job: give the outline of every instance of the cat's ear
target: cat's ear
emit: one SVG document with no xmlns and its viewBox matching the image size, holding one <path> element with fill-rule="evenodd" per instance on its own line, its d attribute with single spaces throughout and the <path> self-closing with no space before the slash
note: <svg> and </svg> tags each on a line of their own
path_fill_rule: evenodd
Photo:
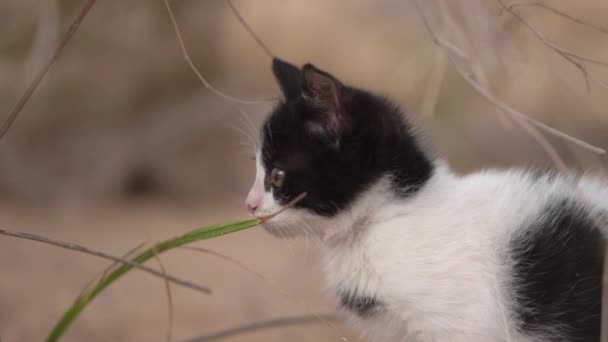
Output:
<svg viewBox="0 0 608 342">
<path fill-rule="evenodd" d="M 333 145 L 338 146 L 344 129 L 345 119 L 341 110 L 341 102 L 342 84 L 331 75 L 318 69 L 310 64 L 303 66 L 302 73 L 303 77 L 302 94 L 317 110 L 314 117 L 309 118 L 308 128 L 314 135 L 321 135 L 328 139 Z"/>
<path fill-rule="evenodd" d="M 273 72 L 283 94 L 286 100 L 292 99 L 297 97 L 300 95 L 302 88 L 302 73 L 299 68 L 278 58 L 274 57 L 272 63 Z"/>
</svg>

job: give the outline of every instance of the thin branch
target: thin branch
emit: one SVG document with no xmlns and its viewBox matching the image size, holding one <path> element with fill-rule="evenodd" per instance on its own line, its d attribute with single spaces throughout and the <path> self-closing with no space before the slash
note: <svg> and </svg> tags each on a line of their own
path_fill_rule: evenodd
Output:
<svg viewBox="0 0 608 342">
<path fill-rule="evenodd" d="M 226 0 L 226 1 L 230 8 L 232 12 L 241 24 L 247 31 L 250 35 L 271 59 L 275 56 L 268 47 L 254 31 L 251 27 L 243 17 L 238 10 L 231 0 Z"/>
<path fill-rule="evenodd" d="M 67 44 L 68 42 L 74 35 L 96 1 L 97 0 L 88 0 L 83 7 L 79 14 L 72 23 L 64 34 L 58 45 L 55 49 L 53 54 L 48 61 L 39 71 L 24 92 L 10 112 L 7 118 L 0 128 L 0 140 L 5 136 L 20 113 L 42 81 Z"/>
<path fill-rule="evenodd" d="M 509 5 L 509 9 L 515 9 L 519 7 L 535 7 L 540 8 L 553 13 L 564 18 L 573 22 L 581 25 L 595 30 L 608 35 L 608 29 L 572 16 L 566 13 L 552 7 L 544 3 L 540 2 L 523 2 L 521 3 L 516 3 Z"/>
<path fill-rule="evenodd" d="M 428 117 L 432 117 L 435 112 L 436 106 L 438 102 L 442 87 L 447 65 L 444 54 L 440 52 L 435 54 L 435 59 L 430 74 L 424 97 L 421 106 L 421 113 Z"/>
<path fill-rule="evenodd" d="M 167 300 L 168 312 L 168 324 L 166 340 L 168 342 L 172 342 L 174 315 L 174 309 L 172 293 L 171 288 L 169 281 L 165 278 L 164 280 Z M 162 273 L 166 276 L 167 273 L 165 268 L 159 255 L 155 252 L 154 257 L 159 265 Z"/>
<path fill-rule="evenodd" d="M 570 142 L 576 145 L 601 155 L 607 153 L 604 149 L 590 144 L 560 131 L 554 128 L 540 122 L 518 111 L 500 100 L 488 90 L 479 84 L 471 73 L 465 71 L 455 59 L 449 44 L 444 44 L 442 39 L 436 35 L 423 11 L 419 5 L 417 0 L 413 0 L 424 24 L 434 43 L 442 49 L 446 54 L 449 60 L 463 79 L 480 94 L 500 109 L 508 114 L 544 149 L 556 165 L 561 169 L 565 169 L 565 164 L 557 152 L 544 137 L 536 131 L 536 127 L 550 134 Z"/>
<path fill-rule="evenodd" d="M 307 315 L 274 319 L 259 321 L 222 330 L 206 335 L 192 338 L 182 341 L 185 342 L 208 342 L 215 341 L 248 333 L 251 333 L 263 330 L 273 329 L 297 325 L 311 324 L 318 323 L 318 317 L 323 317 L 325 320 L 338 322 L 342 320 L 335 314 L 313 314 L 311 315 Z"/>
<path fill-rule="evenodd" d="M 121 262 L 117 262 L 115 261 L 107 267 L 87 284 L 76 298 L 74 302 L 78 302 L 90 289 L 95 287 L 114 269 L 119 265 L 121 265 Z M 121 256 L 121 259 L 127 259 L 131 256 L 145 245 L 145 243 L 141 243 L 128 251 L 125 254 Z"/>
<path fill-rule="evenodd" d="M 201 285 L 169 275 L 165 275 L 153 268 L 134 262 L 108 254 L 104 252 L 94 250 L 77 244 L 60 241 L 34 234 L 9 231 L 4 229 L 0 229 L 0 235 L 8 236 L 35 241 L 50 245 L 99 257 L 131 266 L 140 270 L 161 278 L 166 279 L 176 284 L 207 294 L 211 294 L 211 289 Z"/>
<path fill-rule="evenodd" d="M 580 55 L 570 50 L 564 48 L 555 43 L 549 38 L 539 31 L 512 8 L 504 4 L 503 0 L 497 0 L 501 7 L 512 15 L 521 23 L 526 27 L 546 46 L 556 52 L 560 56 L 578 69 L 582 74 L 586 83 L 587 89 L 590 90 L 590 86 L 589 83 L 592 82 L 601 87 L 608 89 L 608 84 L 596 78 L 592 75 L 590 75 L 585 66 L 579 62 L 583 61 L 604 66 L 608 66 L 608 62 L 598 60 Z"/>
<path fill-rule="evenodd" d="M 204 86 L 216 95 L 224 99 L 235 103 L 244 104 L 254 104 L 270 102 L 275 100 L 275 98 L 259 100 L 253 100 L 241 99 L 219 90 L 210 83 L 207 80 L 202 74 L 193 62 L 183 40 L 181 31 L 180 29 L 168 0 L 163 0 L 169 15 L 184 58 L 189 66 Z"/>
<path fill-rule="evenodd" d="M 543 148 L 557 167 L 561 170 L 567 170 L 566 165 L 555 149 L 537 130 L 522 119 L 527 116 L 519 112 L 497 98 L 479 83 L 472 74 L 465 71 L 455 59 L 448 45 L 443 44 L 443 40 L 436 35 L 418 3 L 418 0 L 413 0 L 422 19 L 424 25 L 431 36 L 434 43 L 444 51 L 450 62 L 463 79 L 480 94 L 497 107 L 506 113 L 511 115 L 511 118 Z"/>
<path fill-rule="evenodd" d="M 207 254 L 220 258 L 235 265 L 241 269 L 245 271 L 254 275 L 268 286 L 280 292 L 283 297 L 288 299 L 294 301 L 293 296 L 286 291 L 274 284 L 262 274 L 252 269 L 240 261 L 228 256 L 210 249 L 194 246 L 182 246 L 179 248 Z M 331 329 L 340 337 L 342 341 L 349 341 L 343 335 L 339 329 L 329 321 L 320 316 L 317 315 L 316 318 L 318 321 L 325 324 Z M 299 195 L 296 199 L 301 197 Z"/>
<path fill-rule="evenodd" d="M 241 269 L 245 271 L 254 275 L 269 285 L 271 285 L 268 279 L 267 279 L 259 272 L 255 271 L 238 260 L 226 255 L 207 248 L 186 245 L 178 247 L 181 249 L 195 251 L 215 256 L 228 262 L 232 263 Z"/>
</svg>

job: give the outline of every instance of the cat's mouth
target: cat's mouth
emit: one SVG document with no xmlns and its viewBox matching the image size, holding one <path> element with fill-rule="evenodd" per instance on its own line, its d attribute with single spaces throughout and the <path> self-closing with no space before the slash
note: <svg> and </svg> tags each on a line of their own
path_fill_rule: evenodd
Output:
<svg viewBox="0 0 608 342">
<path fill-rule="evenodd" d="M 255 216 L 258 220 L 260 224 L 266 223 L 268 221 L 282 213 L 286 210 L 291 208 L 306 197 L 308 192 L 304 192 L 297 196 L 276 212 L 266 215 Z"/>
</svg>

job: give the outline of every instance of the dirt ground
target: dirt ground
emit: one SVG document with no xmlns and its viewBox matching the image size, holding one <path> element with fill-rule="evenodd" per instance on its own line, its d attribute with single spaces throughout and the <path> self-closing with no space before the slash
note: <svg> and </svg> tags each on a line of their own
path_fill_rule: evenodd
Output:
<svg viewBox="0 0 608 342">
<path fill-rule="evenodd" d="M 266 282 L 221 259 L 185 250 L 172 251 L 162 256 L 162 261 L 171 274 L 207 285 L 213 289 L 213 294 L 208 296 L 172 285 L 175 314 L 174 341 L 205 334 L 236 325 L 262 319 L 309 313 L 334 311 L 334 301 L 324 289 L 319 267 L 317 247 L 300 242 L 279 241 L 257 228 L 197 244 L 236 258 L 266 278 Z M 3 341 L 38 341 L 43 339 L 86 283 L 108 265 L 107 261 L 91 256 L 14 238 L 0 237 L 0 335 Z M 142 242 L 150 243 L 176 235 L 196 227 L 232 220 L 245 215 L 239 208 L 179 208 L 173 205 L 148 204 L 88 208 L 64 206 L 51 212 L 4 207 L 0 210 L 0 224 L 2 228 L 40 234 L 120 255 Z M 162 341 L 166 338 L 168 323 L 167 301 L 163 281 L 143 273 L 134 271 L 113 285 L 92 302 L 68 331 L 64 341 Z M 338 334 L 323 323 L 280 329 L 235 337 L 225 341 L 340 341 Z M 356 334 L 341 324 L 336 326 L 351 341 L 356 341 Z"/>
</svg>

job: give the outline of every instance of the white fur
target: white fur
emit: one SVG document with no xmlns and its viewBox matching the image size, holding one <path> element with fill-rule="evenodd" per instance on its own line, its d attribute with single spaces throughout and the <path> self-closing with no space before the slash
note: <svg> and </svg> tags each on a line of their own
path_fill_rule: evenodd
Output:
<svg viewBox="0 0 608 342">
<path fill-rule="evenodd" d="M 385 308 L 368 318 L 361 319 L 352 314 L 351 318 L 371 341 L 509 341 L 528 342 L 541 340 L 521 335 L 517 330 L 508 296 L 510 284 L 508 280 L 509 264 L 505 264 L 508 242 L 513 235 L 535 217 L 552 196 L 573 193 L 570 183 L 560 177 L 535 180 L 523 171 L 485 171 L 462 177 L 452 174 L 443 162 L 438 162 L 434 175 L 420 191 L 409 198 L 399 199 L 392 195 L 389 176 L 382 178 L 356 199 L 352 205 L 332 218 L 323 218 L 303 210 L 290 209 L 265 224 L 265 228 L 275 233 L 295 229 L 321 238 L 324 266 L 329 288 L 334 292 L 350 292 L 380 298 Z M 602 207 L 607 208 L 608 190 L 601 183 L 584 178 L 577 188 L 594 203 L 604 203 Z M 264 170 L 259 165 L 252 197 L 257 198 L 262 207 L 260 212 L 280 209 L 267 192 L 263 198 L 259 196 L 259 176 Z"/>
</svg>

